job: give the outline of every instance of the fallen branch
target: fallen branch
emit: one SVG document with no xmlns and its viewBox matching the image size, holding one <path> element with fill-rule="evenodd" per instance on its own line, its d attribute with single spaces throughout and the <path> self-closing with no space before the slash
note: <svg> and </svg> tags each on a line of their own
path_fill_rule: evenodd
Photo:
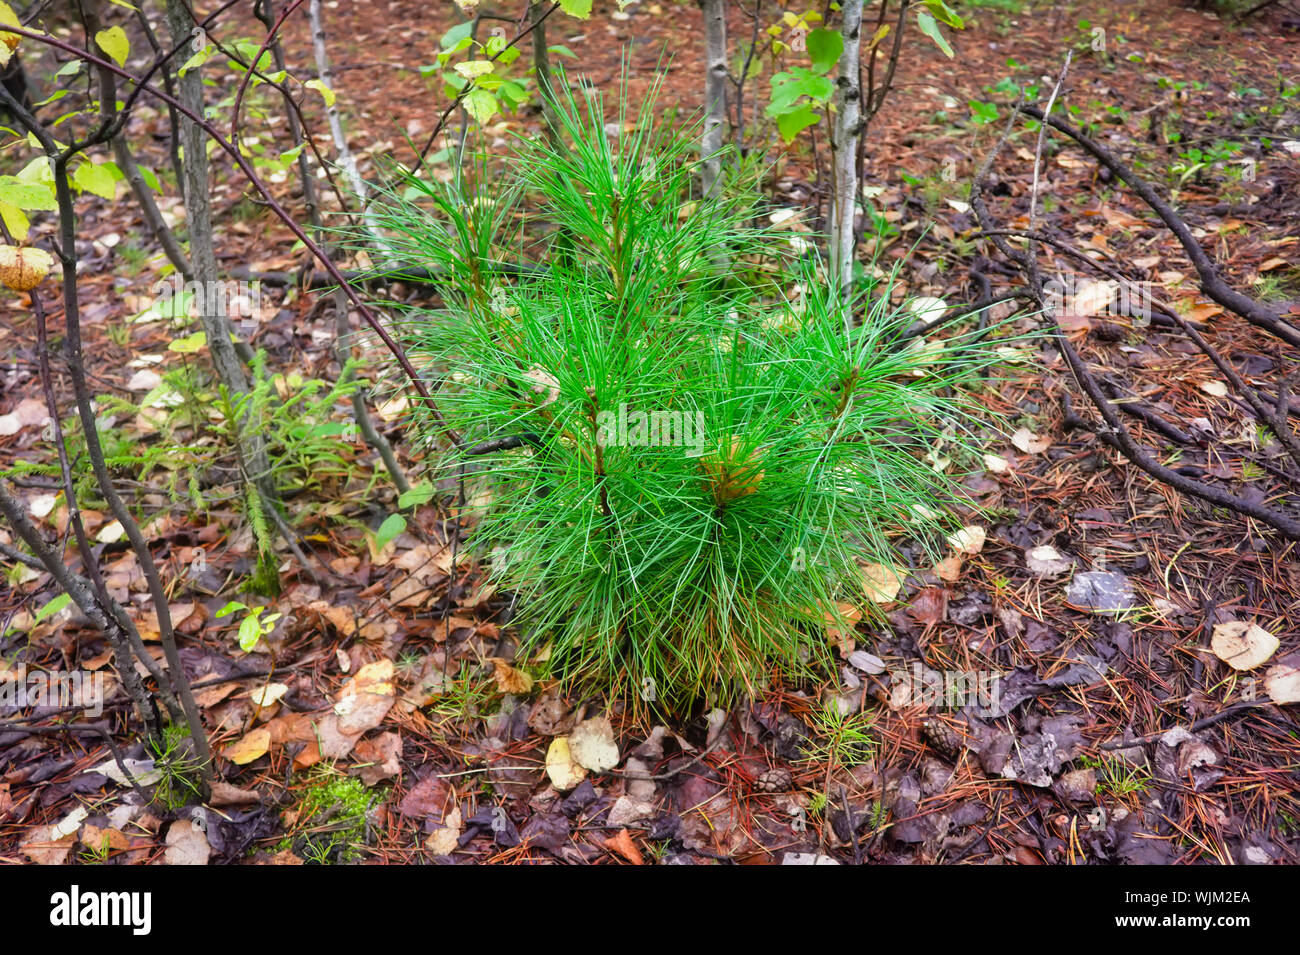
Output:
<svg viewBox="0 0 1300 955">
<path fill-rule="evenodd" d="M 1023 105 L 1019 111 L 1056 129 L 1072 139 L 1130 187 L 1154 211 L 1177 238 L 1187 254 L 1200 279 L 1200 288 L 1212 300 L 1239 315 L 1247 321 L 1295 347 L 1300 347 L 1300 330 L 1260 303 L 1230 287 L 1218 273 L 1217 267 L 1201 247 L 1186 224 L 1152 187 L 1106 149 L 1067 123 L 1055 117 L 1048 117 L 1036 107 Z"/>
<path fill-rule="evenodd" d="M 989 154 L 972 183 L 970 202 L 985 233 L 1002 254 L 1020 268 L 1041 311 L 1043 325 L 1070 369 L 1072 376 L 1102 417 L 1103 425 L 1094 427 L 1079 419 L 1081 424 L 1147 474 L 1178 491 L 1267 524 L 1292 540 L 1300 541 L 1300 519 L 1291 514 L 1194 479 L 1160 463 L 1133 438 L 1116 406 L 1106 394 L 1056 320 L 1055 311 L 1046 296 L 1032 238 L 1028 250 L 1015 250 L 996 226 L 983 195 L 985 182 L 995 160 L 1007 142 L 1015 119 L 1021 112 L 1042 119 L 1043 113 L 1018 104 L 1001 137 Z M 1178 220 L 1185 233 L 1187 227 Z M 1041 151 L 1035 162 L 1041 161 Z"/>
</svg>

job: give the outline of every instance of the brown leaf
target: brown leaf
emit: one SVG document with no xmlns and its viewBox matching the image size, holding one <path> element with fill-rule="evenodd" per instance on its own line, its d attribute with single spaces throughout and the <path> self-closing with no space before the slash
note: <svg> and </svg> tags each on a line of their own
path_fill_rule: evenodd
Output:
<svg viewBox="0 0 1300 955">
<path fill-rule="evenodd" d="M 215 780 L 211 786 L 211 798 L 208 804 L 214 807 L 261 804 L 262 796 L 254 790 L 243 789 L 221 780 Z"/>
<path fill-rule="evenodd" d="M 345 684 L 333 709 L 337 720 L 336 729 L 343 736 L 358 736 L 381 723 L 396 700 L 393 682 L 394 666 L 391 660 L 385 659 L 364 665 Z"/>
<path fill-rule="evenodd" d="M 354 747 L 353 756 L 358 762 L 368 764 L 354 767 L 358 775 L 367 786 L 373 786 L 384 779 L 394 777 L 402 771 L 400 759 L 402 747 L 401 737 L 396 732 L 386 732 L 373 739 L 362 740 Z"/>
<path fill-rule="evenodd" d="M 633 865 L 644 865 L 644 860 L 638 848 L 626 828 L 620 830 L 618 834 L 605 840 L 604 844 L 606 848 L 617 853 Z"/>
<path fill-rule="evenodd" d="M 962 559 L 961 554 L 953 554 L 937 562 L 932 569 L 935 576 L 947 582 L 956 582 L 961 577 Z"/>
<path fill-rule="evenodd" d="M 512 666 L 505 660 L 499 657 L 492 657 L 488 660 L 494 665 L 494 678 L 501 692 L 514 695 L 525 695 L 533 688 L 533 678 L 526 673 Z"/>
<path fill-rule="evenodd" d="M 451 783 L 435 774 L 431 774 L 422 780 L 403 797 L 397 810 L 401 815 L 428 820 L 435 826 L 442 826 L 450 813 L 456 806 L 457 794 Z"/>
<path fill-rule="evenodd" d="M 41 826 L 31 831 L 20 845 L 20 851 L 32 862 L 39 865 L 62 865 L 66 863 L 72 847 L 77 840 L 77 834 L 71 833 L 57 838 L 53 838 L 53 827 Z"/>
<path fill-rule="evenodd" d="M 79 837 L 81 844 L 89 849 L 102 853 L 106 850 L 115 850 L 119 851 L 129 849 L 132 842 L 126 835 L 116 828 L 103 828 L 87 823 L 81 830 Z"/>
<path fill-rule="evenodd" d="M 908 609 L 909 615 L 928 628 L 936 625 L 945 619 L 948 599 L 948 592 L 945 588 L 937 587 L 927 587 L 920 591 L 912 602 Z"/>
<path fill-rule="evenodd" d="M 207 838 L 203 831 L 187 820 L 177 820 L 170 826 L 166 838 L 167 849 L 164 854 L 165 863 L 169 865 L 208 865 L 211 850 Z"/>
<path fill-rule="evenodd" d="M 321 717 L 317 714 L 305 713 L 287 713 L 270 720 L 265 726 L 271 734 L 271 743 L 309 742 L 315 739 L 315 729 L 312 722 Z"/>
</svg>

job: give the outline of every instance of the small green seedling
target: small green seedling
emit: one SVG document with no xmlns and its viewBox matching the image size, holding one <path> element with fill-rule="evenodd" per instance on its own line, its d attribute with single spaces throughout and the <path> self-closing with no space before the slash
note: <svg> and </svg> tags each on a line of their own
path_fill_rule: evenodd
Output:
<svg viewBox="0 0 1300 955">
<path fill-rule="evenodd" d="M 239 611 L 246 611 L 239 627 L 239 646 L 246 653 L 252 653 L 259 642 L 271 634 L 282 615 L 277 612 L 269 613 L 264 616 L 265 607 L 250 607 L 241 602 L 231 601 L 215 614 L 217 618 L 222 618 Z"/>
</svg>

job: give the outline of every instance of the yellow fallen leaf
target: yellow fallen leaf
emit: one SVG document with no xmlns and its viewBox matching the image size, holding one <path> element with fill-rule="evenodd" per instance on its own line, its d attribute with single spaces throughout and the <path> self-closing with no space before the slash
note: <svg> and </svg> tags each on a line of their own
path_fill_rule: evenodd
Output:
<svg viewBox="0 0 1300 955">
<path fill-rule="evenodd" d="M 393 696 L 395 692 L 392 683 L 394 672 L 393 660 L 384 659 L 363 665 L 353 677 L 349 679 L 340 692 L 340 697 L 363 693 L 367 693 L 384 696 Z"/>
<path fill-rule="evenodd" d="M 878 564 L 872 564 L 862 567 L 861 576 L 864 592 L 867 598 L 878 604 L 890 603 L 896 599 L 902 587 L 903 571 L 893 566 Z"/>
<path fill-rule="evenodd" d="M 238 765 L 244 765 L 259 758 L 268 752 L 271 741 L 271 730 L 264 726 L 252 730 L 239 740 L 226 747 L 222 752 L 225 758 Z"/>
<path fill-rule="evenodd" d="M 1009 463 L 1005 457 L 994 454 L 987 453 L 983 455 L 984 464 L 988 472 L 996 474 L 1005 473 L 1010 467 Z"/>
<path fill-rule="evenodd" d="M 96 535 L 96 539 L 99 543 L 106 544 L 112 544 L 117 542 L 123 537 L 125 533 L 123 525 L 119 522 L 115 520 L 103 526 Z"/>
<path fill-rule="evenodd" d="M 1036 435 L 1027 429 L 1021 428 L 1011 435 L 1010 439 L 1013 445 L 1022 452 L 1029 454 L 1036 454 L 1047 450 L 1051 445 L 1050 439 Z"/>
<path fill-rule="evenodd" d="M 556 790 L 567 791 L 577 786 L 586 776 L 586 770 L 572 758 L 568 737 L 561 736 L 552 740 L 547 752 L 545 766 L 547 774 Z"/>
<path fill-rule="evenodd" d="M 268 707 L 279 701 L 289 690 L 288 684 L 273 682 L 255 689 L 250 694 L 250 698 L 255 705 L 261 707 Z"/>
</svg>

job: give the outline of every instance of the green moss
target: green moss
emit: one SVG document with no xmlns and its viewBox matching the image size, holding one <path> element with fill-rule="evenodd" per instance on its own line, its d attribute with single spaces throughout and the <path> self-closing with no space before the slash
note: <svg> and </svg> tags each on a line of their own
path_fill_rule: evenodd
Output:
<svg viewBox="0 0 1300 955">
<path fill-rule="evenodd" d="M 382 792 L 369 790 L 359 779 L 345 775 L 330 766 L 322 766 L 311 772 L 296 808 L 296 816 L 291 830 L 274 849 L 278 852 L 288 848 L 309 864 L 349 864 L 360 860 L 367 837 L 366 828 L 367 814 L 371 807 L 382 799 Z"/>
</svg>

